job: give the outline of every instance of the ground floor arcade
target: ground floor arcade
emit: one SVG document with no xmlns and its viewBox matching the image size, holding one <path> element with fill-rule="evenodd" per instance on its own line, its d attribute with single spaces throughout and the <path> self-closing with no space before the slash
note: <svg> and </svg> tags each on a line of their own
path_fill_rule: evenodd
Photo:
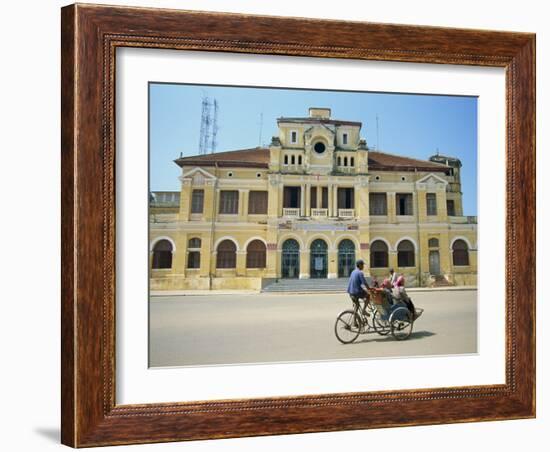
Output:
<svg viewBox="0 0 550 452">
<path fill-rule="evenodd" d="M 151 288 L 155 290 L 224 289 L 248 289 L 259 290 L 265 282 L 281 278 L 318 279 L 346 278 L 353 269 L 355 261 L 360 258 L 366 262 L 365 273 L 380 280 L 388 275 L 390 268 L 405 276 L 409 286 L 425 286 L 442 279 L 453 285 L 475 285 L 477 276 L 477 247 L 475 235 L 468 231 L 408 231 L 386 232 L 372 230 L 367 234 L 358 230 L 334 231 L 266 230 L 255 231 L 225 230 L 212 235 L 207 231 L 152 231 L 150 250 Z"/>
</svg>

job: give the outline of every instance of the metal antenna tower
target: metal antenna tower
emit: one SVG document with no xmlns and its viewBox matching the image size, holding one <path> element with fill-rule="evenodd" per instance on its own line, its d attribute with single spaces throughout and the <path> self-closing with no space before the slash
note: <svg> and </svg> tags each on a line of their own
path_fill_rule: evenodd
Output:
<svg viewBox="0 0 550 452">
<path fill-rule="evenodd" d="M 217 135 L 219 127 L 218 126 L 218 103 L 216 99 L 214 99 L 213 102 L 213 107 L 212 130 L 212 135 L 210 145 L 210 153 L 214 153 L 216 151 L 217 143 Z"/>
<path fill-rule="evenodd" d="M 206 154 L 208 150 L 209 143 L 208 136 L 209 138 L 210 120 L 210 106 L 211 106 L 209 98 L 203 95 L 202 102 L 201 123 L 200 127 L 199 148 L 199 154 Z"/>
<path fill-rule="evenodd" d="M 199 154 L 203 155 L 204 154 L 212 153 L 215 151 L 217 144 L 218 120 L 217 121 L 218 113 L 218 103 L 216 99 L 212 100 L 206 96 L 203 96 L 202 101 L 202 107 L 200 131 L 199 144 Z"/>
</svg>

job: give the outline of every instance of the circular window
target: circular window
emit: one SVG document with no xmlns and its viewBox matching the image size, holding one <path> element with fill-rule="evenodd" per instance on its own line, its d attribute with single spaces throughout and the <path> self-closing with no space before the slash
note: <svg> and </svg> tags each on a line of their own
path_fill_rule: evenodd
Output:
<svg viewBox="0 0 550 452">
<path fill-rule="evenodd" d="M 227 175 L 228 177 L 232 177 L 233 176 L 233 172 L 228 172 Z"/>
<path fill-rule="evenodd" d="M 380 176 L 376 176 L 375 179 L 375 180 L 379 181 L 377 180 L 380 180 Z"/>
<path fill-rule="evenodd" d="M 326 147 L 324 143 L 320 142 L 318 142 L 314 145 L 314 149 L 316 153 L 321 154 L 325 151 Z"/>
<path fill-rule="evenodd" d="M 402 181 L 405 181 L 406 179 L 403 175 L 401 178 Z"/>
<path fill-rule="evenodd" d="M 258 178 L 262 177 L 261 176 L 261 173 L 257 173 L 256 176 Z"/>
</svg>

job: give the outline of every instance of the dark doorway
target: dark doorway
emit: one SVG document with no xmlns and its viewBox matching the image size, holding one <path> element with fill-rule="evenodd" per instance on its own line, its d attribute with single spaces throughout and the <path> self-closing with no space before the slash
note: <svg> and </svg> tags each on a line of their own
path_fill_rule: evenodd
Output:
<svg viewBox="0 0 550 452">
<path fill-rule="evenodd" d="M 354 209 L 354 188 L 348 187 L 338 187 L 338 209 Z"/>
<path fill-rule="evenodd" d="M 327 246 L 326 242 L 321 239 L 315 239 L 311 245 L 310 252 L 310 278 L 327 278 L 328 264 Z"/>
<path fill-rule="evenodd" d="M 293 239 L 288 239 L 283 243 L 282 252 L 281 272 L 282 278 L 299 278 L 299 267 L 300 263 L 299 252 L 299 245 L 297 241 Z"/>
<path fill-rule="evenodd" d="M 430 274 L 435 275 L 440 275 L 440 258 L 439 251 L 435 250 L 431 250 L 429 253 L 429 268 Z"/>
<path fill-rule="evenodd" d="M 355 247 L 353 242 L 349 239 L 345 239 L 340 242 L 338 249 L 338 277 L 349 277 L 355 266 Z"/>
<path fill-rule="evenodd" d="M 283 194 L 283 208 L 300 208 L 300 187 L 291 187 L 285 186 Z"/>
</svg>

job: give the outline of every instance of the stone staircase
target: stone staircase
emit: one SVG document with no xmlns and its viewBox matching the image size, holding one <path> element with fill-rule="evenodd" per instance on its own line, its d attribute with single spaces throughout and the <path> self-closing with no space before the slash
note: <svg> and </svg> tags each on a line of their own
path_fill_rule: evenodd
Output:
<svg viewBox="0 0 550 452">
<path fill-rule="evenodd" d="M 300 292 L 298 293 L 321 292 L 346 292 L 348 282 L 348 278 L 326 279 L 316 279 L 281 279 L 265 286 L 262 290 L 262 292 L 271 293 Z"/>
<path fill-rule="evenodd" d="M 442 275 L 433 275 L 432 277 L 434 280 L 431 285 L 431 287 L 446 287 L 454 285 L 452 284 Z"/>
</svg>

